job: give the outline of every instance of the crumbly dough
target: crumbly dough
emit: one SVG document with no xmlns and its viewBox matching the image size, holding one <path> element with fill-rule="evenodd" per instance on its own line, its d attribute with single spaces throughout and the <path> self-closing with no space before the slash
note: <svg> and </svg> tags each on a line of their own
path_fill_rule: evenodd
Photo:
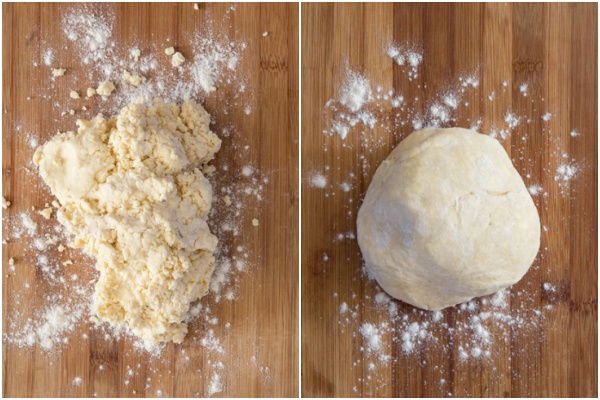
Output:
<svg viewBox="0 0 600 400">
<path fill-rule="evenodd" d="M 357 237 L 367 267 L 388 294 L 420 308 L 437 310 L 470 300 L 474 297 L 490 294 L 518 282 L 530 267 L 538 251 L 540 243 L 540 222 L 536 207 L 524 183 L 499 142 L 485 135 L 461 128 L 445 129 L 426 129 L 412 133 L 396 147 L 375 173 L 358 214 Z"/>
<path fill-rule="evenodd" d="M 172 55 L 171 63 L 173 67 L 178 67 L 182 65 L 185 61 L 186 60 L 184 56 L 179 52 L 176 52 L 176 53 Z"/>
<path fill-rule="evenodd" d="M 146 79 L 146 78 L 142 76 L 132 73 L 126 70 L 124 70 L 123 75 L 123 80 L 130 85 L 134 86 L 138 86 L 147 80 Z"/>
<path fill-rule="evenodd" d="M 114 118 L 106 120 L 101 114 L 90 120 L 78 120 L 78 131 L 59 134 L 35 152 L 34 161 L 42 177 L 60 202 L 57 218 L 74 237 L 70 247 L 81 248 L 95 258 L 100 277 L 95 288 L 94 309 L 99 319 L 121 327 L 126 325 L 148 345 L 166 341 L 182 342 L 187 330 L 186 317 L 190 304 L 206 293 L 214 267 L 214 252 L 218 240 L 209 230 L 206 220 L 211 207 L 212 195 L 211 185 L 201 172 L 202 166 L 212 160 L 222 141 L 209 129 L 210 117 L 203 107 L 193 101 L 186 101 L 180 107 L 155 99 L 151 106 L 139 101 L 128 105 Z"/>
<path fill-rule="evenodd" d="M 110 81 L 105 81 L 101 82 L 96 90 L 96 93 L 103 96 L 109 96 L 115 89 L 115 88 L 114 84 Z"/>
<path fill-rule="evenodd" d="M 52 69 L 52 73 L 53 77 L 65 76 L 64 75 L 67 69 L 59 68 L 57 69 Z"/>
<path fill-rule="evenodd" d="M 52 215 L 53 209 L 49 207 L 39 211 L 37 212 L 44 217 L 46 219 L 50 219 L 51 215 Z"/>
</svg>

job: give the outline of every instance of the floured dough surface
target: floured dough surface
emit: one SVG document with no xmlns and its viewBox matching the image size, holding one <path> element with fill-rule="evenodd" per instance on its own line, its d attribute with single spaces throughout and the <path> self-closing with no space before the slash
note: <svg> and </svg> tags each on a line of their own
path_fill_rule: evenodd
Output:
<svg viewBox="0 0 600 400">
<path fill-rule="evenodd" d="M 396 298 L 421 308 L 437 310 L 470 300 L 475 297 L 493 293 L 519 281 L 530 267 L 538 251 L 540 242 L 540 222 L 536 207 L 522 180 L 499 142 L 485 135 L 461 128 L 445 129 L 426 129 L 412 133 L 398 145 L 376 171 L 358 214 L 357 237 L 366 265 L 386 292 Z"/>
<path fill-rule="evenodd" d="M 77 120 L 78 131 L 59 134 L 35 152 L 34 159 L 41 175 L 61 204 L 57 214 L 58 219 L 74 237 L 71 246 L 82 249 L 97 260 L 95 266 L 100 276 L 95 288 L 94 309 L 100 320 L 119 326 L 126 326 L 149 346 L 165 341 L 181 342 L 187 332 L 186 317 L 190 304 L 206 294 L 214 267 L 214 252 L 218 239 L 211 233 L 206 222 L 212 200 L 212 187 L 201 171 L 202 166 L 212 160 L 222 141 L 209 129 L 210 115 L 194 101 L 185 101 L 181 107 L 155 99 L 151 106 L 139 100 L 123 108 L 120 114 L 108 120 L 100 115 L 89 121 Z"/>
</svg>

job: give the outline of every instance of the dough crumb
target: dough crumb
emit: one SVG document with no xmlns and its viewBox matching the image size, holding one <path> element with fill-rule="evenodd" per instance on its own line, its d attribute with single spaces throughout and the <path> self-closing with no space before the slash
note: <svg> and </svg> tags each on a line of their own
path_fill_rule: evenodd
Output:
<svg viewBox="0 0 600 400">
<path fill-rule="evenodd" d="M 194 3 L 194 7 L 193 5 L 194 10 L 199 10 L 199 5 L 198 3 Z"/>
<path fill-rule="evenodd" d="M 180 52 L 175 52 L 177 53 L 173 54 L 171 61 L 172 66 L 174 67 L 178 67 L 184 63 L 186 59 L 185 58 Z"/>
<path fill-rule="evenodd" d="M 257 226 L 259 226 L 259 220 L 255 218 L 252 221 L 252 225 L 256 227 Z"/>
<path fill-rule="evenodd" d="M 80 97 L 78 92 L 74 90 L 71 90 L 70 93 L 70 97 L 73 99 L 79 99 Z"/>
<path fill-rule="evenodd" d="M 231 205 L 232 202 L 229 196 L 227 195 L 223 197 L 223 200 L 226 205 Z"/>
<path fill-rule="evenodd" d="M 57 249 L 61 254 L 65 249 L 66 249 L 64 245 L 60 244 Z"/>
<path fill-rule="evenodd" d="M 88 98 L 93 96 L 97 93 L 95 88 L 89 87 L 88 86 L 86 93 L 86 94 Z"/>
<path fill-rule="evenodd" d="M 2 207 L 3 209 L 7 209 L 11 204 L 11 202 L 5 199 L 4 195 L 2 198 Z"/>
<path fill-rule="evenodd" d="M 205 176 L 209 176 L 211 175 L 216 171 L 216 167 L 215 167 L 212 165 L 206 165 L 203 169 L 202 171 Z"/>
<path fill-rule="evenodd" d="M 175 52 L 175 51 L 174 47 L 169 47 L 165 49 L 165 54 L 170 56 L 174 54 Z"/>
<path fill-rule="evenodd" d="M 75 114 L 75 110 L 74 109 L 70 109 L 69 112 L 70 115 L 74 115 Z"/>
<path fill-rule="evenodd" d="M 46 219 L 50 219 L 51 216 L 53 211 L 52 208 L 49 207 L 39 211 L 37 212 L 41 215 Z"/>
<path fill-rule="evenodd" d="M 53 200 L 51 203 L 52 206 L 56 208 L 60 208 L 60 205 L 58 201 L 57 200 Z"/>
<path fill-rule="evenodd" d="M 138 74 L 133 74 L 126 70 L 124 70 L 123 75 L 123 80 L 127 83 L 133 86 L 138 86 L 142 83 L 146 81 L 146 78 L 142 76 L 136 75 Z"/>
<path fill-rule="evenodd" d="M 102 81 L 96 90 L 97 94 L 104 96 L 109 96 L 115 89 L 115 88 L 114 84 L 110 81 Z"/>
<path fill-rule="evenodd" d="M 13 266 L 15 265 L 15 261 L 14 258 L 11 257 L 9 260 L 9 266 Z"/>
<path fill-rule="evenodd" d="M 52 69 L 52 76 L 55 77 L 64 76 L 66 69 L 60 68 L 56 68 L 58 69 Z"/>
<path fill-rule="evenodd" d="M 270 33 L 266 31 L 264 32 L 263 32 L 262 36 L 265 37 L 267 37 L 269 34 Z"/>
</svg>

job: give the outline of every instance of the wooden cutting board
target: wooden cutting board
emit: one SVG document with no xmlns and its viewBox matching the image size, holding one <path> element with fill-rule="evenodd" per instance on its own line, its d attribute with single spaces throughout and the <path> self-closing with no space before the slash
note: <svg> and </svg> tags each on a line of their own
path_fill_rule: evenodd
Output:
<svg viewBox="0 0 600 400">
<path fill-rule="evenodd" d="M 227 243 L 234 252 L 238 245 L 248 250 L 250 270 L 235 276 L 235 300 L 215 302 L 210 296 L 201 301 L 219 321 L 215 324 L 200 319 L 190 325 L 190 332 L 182 345 L 169 344 L 158 358 L 133 349 L 131 339 L 105 340 L 101 333 L 91 331 L 87 323 L 79 324 L 62 350 L 48 354 L 38 347 L 20 349 L 3 342 L 3 395 L 7 397 L 114 397 L 170 397 L 207 396 L 213 372 L 220 373 L 223 391 L 214 395 L 218 397 L 293 397 L 298 395 L 298 195 L 298 4 L 292 4 L 201 4 L 196 11 L 191 3 L 121 3 L 109 6 L 115 13 L 114 42 L 126 43 L 134 36 L 144 55 L 156 48 L 161 68 L 170 68 L 162 51 L 169 43 L 188 55 L 196 51 L 182 37 L 199 30 L 223 25 L 228 38 L 248 44 L 238 67 L 247 79 L 252 109 L 249 115 L 240 108 L 224 114 L 222 103 L 240 92 L 238 82 L 232 82 L 221 97 L 210 97 L 204 105 L 217 121 L 211 126 L 217 133 L 230 126 L 237 134 L 223 138 L 223 146 L 214 163 L 220 173 L 219 178 L 238 182 L 242 166 L 253 165 L 267 178 L 261 200 L 254 202 L 250 211 L 242 213 L 241 236 Z M 53 98 L 69 99 L 69 82 L 86 83 L 87 68 L 80 64 L 62 30 L 61 19 L 73 4 L 3 4 L 3 77 L 2 192 L 13 204 L 3 212 L 5 235 L 9 229 L 5 221 L 33 208 L 39 209 L 52 199 L 29 164 L 34 150 L 29 141 L 33 137 L 43 143 L 60 130 L 75 129 L 75 118 L 93 116 L 105 109 L 100 98 L 81 99 L 75 116 L 59 114 L 66 110 L 53 106 Z M 23 320 L 42 308 L 49 287 L 30 261 L 34 256 L 26 240 L 15 240 L 3 246 L 3 334 L 10 333 L 8 322 L 20 313 Z M 40 85 L 48 86 L 51 78 L 50 68 L 44 65 L 41 53 L 47 48 L 57 49 L 52 66 L 68 68 L 48 99 L 41 96 Z M 74 261 L 70 271 L 76 271 L 80 279 L 90 279 L 93 262 L 75 250 L 66 250 L 64 255 Z M 197 342 L 212 328 L 224 349 L 222 355 L 211 352 Z M 10 271 L 8 261 L 11 256 L 17 260 L 16 271 Z M 30 213 L 39 224 L 46 224 L 40 215 Z M 253 217 L 259 220 L 259 227 L 252 226 Z M 87 111 L 79 109 L 85 103 Z"/>
<path fill-rule="evenodd" d="M 309 397 L 530 397 L 597 397 L 597 257 L 597 123 L 597 4 L 309 4 L 302 4 L 302 395 Z M 423 111 L 448 84 L 460 84 L 459 77 L 474 73 L 480 84 L 467 92 L 456 112 L 455 126 L 469 127 L 480 117 L 482 133 L 503 125 L 507 109 L 532 121 L 519 125 L 502 143 L 528 186 L 537 183 L 548 194 L 534 197 L 543 225 L 540 254 L 523 280 L 511 288 L 507 312 L 514 317 L 534 308 L 543 313 L 532 329 L 490 329 L 494 340 L 489 357 L 460 359 L 459 349 L 446 332 L 467 317 L 456 308 L 445 310 L 442 317 L 448 328 L 431 327 L 439 343 L 419 346 L 416 352 L 405 354 L 400 335 L 383 331 L 381 345 L 393 359 L 385 363 L 374 360 L 358 327 L 367 322 L 380 326 L 391 321 L 388 313 L 373 302 L 377 286 L 361 273 L 361 255 L 354 234 L 356 213 L 375 169 L 404 136 L 412 131 L 411 123 L 394 134 L 378 126 L 361 136 L 357 127 L 343 141 L 337 134 L 324 135 L 331 127 L 331 113 L 324 112 L 327 100 L 336 99 L 346 66 L 367 76 L 374 89 L 381 84 L 384 94 L 390 87 L 415 104 L 416 111 Z M 386 50 L 391 41 L 400 45 L 415 44 L 425 51 L 418 77 L 409 81 L 406 71 L 387 57 Z M 563 160 L 563 152 L 576 161 L 579 171 L 564 189 L 553 177 Z M 398 310 L 418 322 L 432 319 L 412 314 L 414 308 L 397 301 Z M 310 176 L 319 172 L 327 178 L 326 188 L 315 187 Z M 395 115 L 391 107 L 381 107 L 378 120 Z M 384 141 L 382 146 L 360 146 L 368 137 Z M 338 188 L 344 180 L 350 181 L 349 192 Z M 527 97 L 519 91 L 522 82 L 528 83 Z M 546 112 L 553 114 L 548 122 L 541 119 Z M 574 128 L 581 134 L 574 138 L 569 134 Z M 350 310 L 339 313 L 343 302 Z M 545 291 L 543 284 L 550 283 L 553 289 Z"/>
</svg>

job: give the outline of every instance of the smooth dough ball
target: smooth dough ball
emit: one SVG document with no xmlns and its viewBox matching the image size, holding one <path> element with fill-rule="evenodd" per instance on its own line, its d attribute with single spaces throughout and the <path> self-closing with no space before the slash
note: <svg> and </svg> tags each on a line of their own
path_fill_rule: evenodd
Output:
<svg viewBox="0 0 600 400">
<path fill-rule="evenodd" d="M 467 129 L 453 128 L 449 129 L 425 129 L 412 133 L 396 147 L 375 173 L 358 214 L 357 227 L 359 244 L 367 267 L 387 294 L 422 309 L 437 310 L 467 301 L 475 297 L 490 294 L 516 283 L 524 276 L 538 252 L 540 241 L 540 222 L 536 207 L 524 183 L 499 142 L 489 137 Z"/>
</svg>

